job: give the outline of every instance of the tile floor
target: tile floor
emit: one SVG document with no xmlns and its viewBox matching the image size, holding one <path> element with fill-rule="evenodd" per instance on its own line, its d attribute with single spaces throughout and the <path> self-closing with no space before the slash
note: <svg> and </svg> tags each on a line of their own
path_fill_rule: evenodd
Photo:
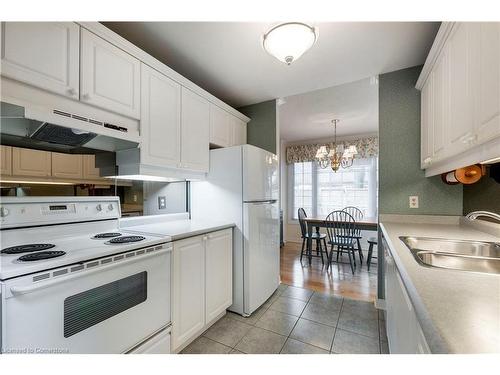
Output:
<svg viewBox="0 0 500 375">
<path fill-rule="evenodd" d="M 382 314 L 369 302 L 355 300 L 282 284 L 263 306 L 248 318 L 229 312 L 181 352 L 185 354 L 329 354 L 381 354 L 388 353 L 385 332 L 385 322 Z"/>
</svg>

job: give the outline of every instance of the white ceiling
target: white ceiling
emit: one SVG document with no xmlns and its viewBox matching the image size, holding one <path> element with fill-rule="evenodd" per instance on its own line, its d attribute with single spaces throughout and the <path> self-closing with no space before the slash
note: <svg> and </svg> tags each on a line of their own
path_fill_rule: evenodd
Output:
<svg viewBox="0 0 500 375">
<path fill-rule="evenodd" d="M 288 67 L 266 53 L 261 46 L 261 37 L 273 24 L 269 23 L 221 22 L 102 22 L 107 26 L 200 86 L 234 107 L 250 104 L 325 88 L 408 67 L 423 64 L 440 23 L 418 22 L 357 22 L 313 23 L 319 30 L 319 36 L 316 44 L 298 60 Z"/>
<path fill-rule="evenodd" d="M 362 80 L 325 89 L 283 98 L 279 107 L 280 139 L 289 142 L 324 139 L 333 137 L 333 127 L 331 123 L 332 119 L 339 119 L 340 121 L 337 125 L 337 136 L 342 137 L 378 133 L 378 84 L 376 79 L 367 78 Z"/>
</svg>

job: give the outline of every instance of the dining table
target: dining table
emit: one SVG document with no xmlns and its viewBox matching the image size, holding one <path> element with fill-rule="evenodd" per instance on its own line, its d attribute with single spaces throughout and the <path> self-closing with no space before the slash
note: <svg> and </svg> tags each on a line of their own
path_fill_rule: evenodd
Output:
<svg viewBox="0 0 500 375">
<path fill-rule="evenodd" d="M 307 238 L 307 253 L 309 264 L 311 264 L 312 256 L 312 235 L 315 227 L 318 233 L 321 227 L 327 227 L 328 223 L 325 217 L 308 217 L 304 219 L 307 226 L 308 237 Z M 378 231 L 378 217 L 366 217 L 356 222 L 356 228 L 361 230 L 372 231 Z"/>
</svg>

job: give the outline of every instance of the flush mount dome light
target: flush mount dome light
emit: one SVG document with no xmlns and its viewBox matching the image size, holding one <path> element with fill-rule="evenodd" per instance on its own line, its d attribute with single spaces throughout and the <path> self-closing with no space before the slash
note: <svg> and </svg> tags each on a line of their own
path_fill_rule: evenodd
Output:
<svg viewBox="0 0 500 375">
<path fill-rule="evenodd" d="M 267 32 L 263 37 L 263 46 L 266 51 L 281 61 L 289 65 L 296 60 L 310 48 L 311 48 L 316 41 L 317 37 L 317 29 L 303 23 L 293 22 L 278 25 Z"/>
</svg>

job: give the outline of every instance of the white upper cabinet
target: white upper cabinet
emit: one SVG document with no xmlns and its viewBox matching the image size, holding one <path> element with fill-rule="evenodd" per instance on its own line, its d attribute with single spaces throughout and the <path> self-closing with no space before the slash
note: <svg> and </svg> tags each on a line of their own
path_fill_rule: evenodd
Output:
<svg viewBox="0 0 500 375">
<path fill-rule="evenodd" d="M 225 111 L 214 104 L 210 104 L 210 143 L 217 146 L 222 147 L 227 147 L 232 145 L 231 118 L 232 116 Z"/>
<path fill-rule="evenodd" d="M 181 101 L 181 86 L 177 83 L 155 70 L 143 64 L 142 63 L 141 80 L 141 135 L 143 140 L 141 146 L 141 158 L 144 163 L 157 166 L 164 166 L 178 168 L 180 163 Z"/>
<path fill-rule="evenodd" d="M 436 56 L 428 60 L 417 85 L 421 90 L 421 168 L 432 170 L 425 172 L 428 176 L 444 172 L 499 156 L 500 132 L 500 23 L 465 23 L 444 24 L 438 33 L 437 44 L 430 51 Z"/>
<path fill-rule="evenodd" d="M 246 144 L 247 142 L 247 135 L 246 130 L 247 124 L 239 119 L 235 117 L 232 117 L 232 141 L 231 145 L 233 146 Z"/>
<path fill-rule="evenodd" d="M 1 22 L 1 74 L 6 77 L 61 95 L 77 99 L 79 94 L 79 38 L 80 28 L 77 24 L 69 22 Z"/>
<path fill-rule="evenodd" d="M 476 77 L 478 93 L 475 97 L 476 101 L 475 107 L 477 112 L 476 121 L 476 130 L 478 138 L 478 142 L 484 142 L 494 138 L 500 136 L 500 23 L 476 23 L 472 25 L 476 29 L 479 60 L 478 69 L 475 73 L 480 77 Z"/>
<path fill-rule="evenodd" d="M 82 29 L 81 34 L 81 74 L 80 97 L 82 101 L 126 116 L 139 119 L 140 115 L 140 76 L 141 64 L 139 60 L 89 31 Z"/>
<path fill-rule="evenodd" d="M 188 89 L 182 87 L 181 112 L 181 167 L 190 170 L 202 172 L 208 172 L 209 168 L 209 140 L 210 126 L 209 122 L 210 116 L 210 109 L 209 102 L 204 98 Z"/>
</svg>

